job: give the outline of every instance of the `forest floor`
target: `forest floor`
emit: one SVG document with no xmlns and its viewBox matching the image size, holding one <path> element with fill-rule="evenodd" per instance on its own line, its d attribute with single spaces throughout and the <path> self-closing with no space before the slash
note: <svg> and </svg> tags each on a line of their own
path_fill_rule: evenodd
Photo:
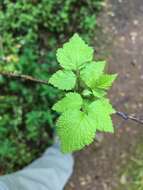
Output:
<svg viewBox="0 0 143 190">
<path fill-rule="evenodd" d="M 143 118 L 143 0 L 108 0 L 107 4 L 104 11 L 99 18 L 98 22 L 102 26 L 103 30 L 102 34 L 99 33 L 95 38 L 95 46 L 97 57 L 108 60 L 109 68 L 109 72 L 114 73 L 118 73 L 118 78 L 109 94 L 112 102 L 116 109 L 122 111 L 132 114 L 134 113 Z M 125 181 L 121 173 L 125 170 L 130 161 L 131 158 L 135 156 L 138 144 L 143 143 L 143 126 L 130 121 L 124 121 L 117 116 L 113 117 L 115 128 L 115 134 L 105 134 L 99 143 L 95 143 L 83 150 L 75 154 L 75 168 L 74 173 L 65 189 L 66 190 L 118 190 Z M 120 189 L 129 189 L 128 187 Z M 101 45 L 97 46 L 99 42 Z"/>
</svg>

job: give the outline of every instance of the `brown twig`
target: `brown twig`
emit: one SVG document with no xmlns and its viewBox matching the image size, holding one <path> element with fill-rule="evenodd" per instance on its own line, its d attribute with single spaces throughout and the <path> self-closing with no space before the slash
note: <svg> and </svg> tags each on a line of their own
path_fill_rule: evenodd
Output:
<svg viewBox="0 0 143 190">
<path fill-rule="evenodd" d="M 29 81 L 42 84 L 47 85 L 49 85 L 48 81 L 43 80 L 34 78 L 34 77 L 28 75 L 13 73 L 15 72 L 6 72 L 0 71 L 0 75 L 5 76 L 3 77 L 11 78 L 20 79 L 25 81 Z"/>
<path fill-rule="evenodd" d="M 140 124 L 143 124 L 143 119 L 141 119 L 137 117 L 133 114 L 132 115 L 128 115 L 128 114 L 123 112 L 117 111 L 116 114 L 121 117 L 125 120 L 131 120 L 136 122 Z"/>
</svg>

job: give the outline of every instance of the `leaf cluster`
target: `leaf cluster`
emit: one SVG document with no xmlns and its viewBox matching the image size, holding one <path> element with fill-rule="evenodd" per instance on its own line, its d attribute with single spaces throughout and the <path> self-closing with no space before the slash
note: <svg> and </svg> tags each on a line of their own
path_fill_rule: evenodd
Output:
<svg viewBox="0 0 143 190">
<path fill-rule="evenodd" d="M 61 90 L 65 90 L 65 96 L 60 100 L 53 106 L 53 110 L 57 111 L 60 115 L 56 123 L 57 127 L 57 133 L 61 141 L 62 151 L 65 152 L 70 152 L 81 149 L 86 145 L 90 144 L 94 140 L 96 131 L 107 132 L 114 132 L 112 121 L 110 115 L 116 112 L 110 103 L 108 98 L 106 96 L 107 91 L 111 86 L 113 82 L 117 76 L 116 74 L 105 74 L 104 70 L 106 63 L 105 61 L 93 61 L 93 48 L 87 45 L 78 34 L 74 34 L 63 46 L 57 50 L 57 59 L 61 67 L 62 68 L 53 74 L 49 81 L 51 84 Z"/>
</svg>

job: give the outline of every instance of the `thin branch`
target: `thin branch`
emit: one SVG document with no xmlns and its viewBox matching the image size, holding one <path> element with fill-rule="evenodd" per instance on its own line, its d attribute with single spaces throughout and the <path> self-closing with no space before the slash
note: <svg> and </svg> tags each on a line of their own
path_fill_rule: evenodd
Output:
<svg viewBox="0 0 143 190">
<path fill-rule="evenodd" d="M 137 117 L 133 114 L 132 115 L 128 115 L 128 114 L 123 112 L 117 111 L 116 114 L 121 117 L 125 120 L 131 120 L 136 122 L 140 124 L 143 124 L 143 119 L 141 119 Z"/>
<path fill-rule="evenodd" d="M 38 79 L 28 75 L 19 74 L 12 72 L 14 73 L 10 72 L 6 72 L 0 71 L 0 75 L 5 76 L 3 77 L 18 79 L 22 80 L 29 81 L 42 84 L 47 85 L 49 85 L 48 81 Z M 126 120 L 131 120 L 137 122 L 135 123 L 143 124 L 143 119 L 141 119 L 137 117 L 133 114 L 131 115 L 127 115 L 129 114 L 122 112 L 118 111 L 115 113 L 123 119 Z"/>
<path fill-rule="evenodd" d="M 49 85 L 48 81 L 43 80 L 34 78 L 34 77 L 28 75 L 13 73 L 15 72 L 6 72 L 0 71 L 0 75 L 5 76 L 3 77 L 18 79 L 26 81 L 29 81 L 42 84 L 47 85 Z"/>
</svg>

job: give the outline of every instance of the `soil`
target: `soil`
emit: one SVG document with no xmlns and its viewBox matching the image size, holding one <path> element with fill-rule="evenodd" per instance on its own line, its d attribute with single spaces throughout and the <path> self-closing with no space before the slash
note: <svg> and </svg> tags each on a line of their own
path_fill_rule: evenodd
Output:
<svg viewBox="0 0 143 190">
<path fill-rule="evenodd" d="M 97 57 L 108 59 L 109 67 L 109 72 L 114 73 L 118 73 L 118 79 L 115 83 L 109 94 L 112 102 L 118 110 L 126 112 L 130 114 L 135 114 L 143 119 L 143 0 L 108 0 L 108 1 L 98 21 L 104 30 L 95 37 L 95 48 Z M 75 154 L 75 166 L 74 173 L 66 187 L 65 190 L 114 190 L 118 189 L 121 180 L 120 171 L 124 169 L 130 157 L 135 154 L 136 146 L 143 138 L 143 126 L 131 121 L 124 121 L 117 116 L 113 117 L 115 128 L 115 134 L 106 134 L 98 136 L 98 143 L 95 142 L 85 149 Z M 98 47 L 96 41 L 102 42 L 102 45 Z"/>
</svg>

